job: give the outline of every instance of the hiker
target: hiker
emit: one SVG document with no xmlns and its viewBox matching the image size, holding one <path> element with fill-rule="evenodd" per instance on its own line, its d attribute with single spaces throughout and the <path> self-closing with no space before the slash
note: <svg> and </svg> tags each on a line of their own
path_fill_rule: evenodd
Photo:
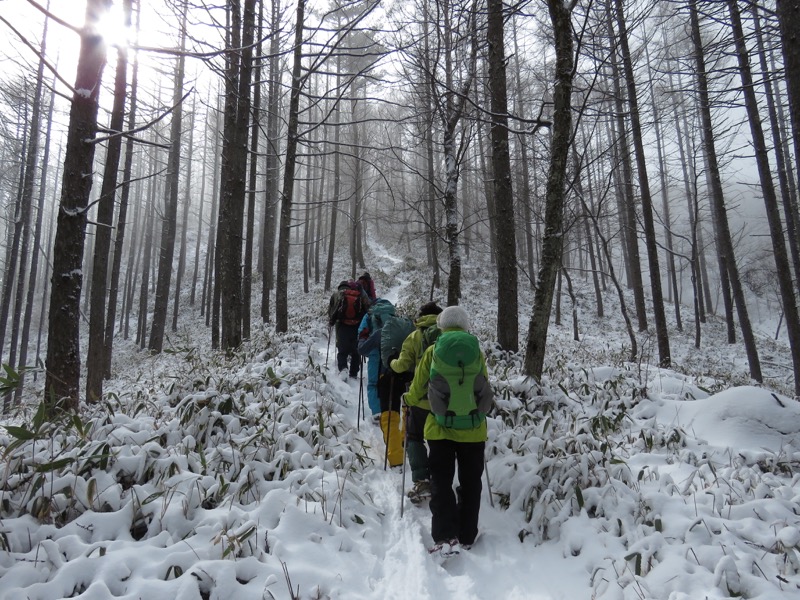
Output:
<svg viewBox="0 0 800 600">
<path fill-rule="evenodd" d="M 424 425 L 429 412 L 427 392 L 418 405 L 405 407 L 406 447 L 413 485 L 407 494 L 411 502 L 417 504 L 430 497 L 430 474 L 428 460 L 428 453 L 424 440 Z M 419 309 L 417 318 L 414 323 L 415 329 L 404 341 L 398 355 L 390 362 L 391 369 L 398 373 L 413 373 L 426 349 L 434 343 L 440 332 L 436 324 L 437 317 L 443 310 L 434 302 L 428 302 Z"/>
<path fill-rule="evenodd" d="M 458 552 L 459 547 L 469 549 L 477 537 L 485 444 L 487 437 L 486 414 L 492 405 L 493 393 L 489 384 L 485 358 L 475 337 L 469 333 L 469 315 L 461 306 L 449 306 L 437 316 L 437 325 L 441 331 L 434 345 L 425 350 L 419 363 L 409 390 L 404 396 L 404 402 L 411 407 L 420 406 L 427 395 L 431 411 L 425 420 L 424 437 L 429 447 L 429 465 L 431 477 L 431 492 L 432 534 L 434 545 L 430 550 L 431 554 L 443 557 Z M 457 465 L 459 483 L 457 496 L 452 487 Z"/>
<path fill-rule="evenodd" d="M 377 299 L 376 290 L 374 282 L 371 277 L 369 272 L 364 272 L 357 280 L 369 298 L 371 303 L 374 303 Z"/>
<path fill-rule="evenodd" d="M 390 467 L 398 466 L 403 464 L 402 427 L 400 412 L 400 400 L 405 387 L 405 380 L 386 367 L 381 360 L 381 339 L 383 326 L 395 313 L 395 307 L 387 299 L 377 299 L 362 320 L 358 333 L 359 339 L 358 348 L 360 355 L 368 357 L 368 378 L 367 395 L 374 422 L 380 423 L 387 449 L 387 457 Z"/>
<path fill-rule="evenodd" d="M 369 299 L 359 284 L 352 280 L 343 280 L 338 286 L 336 291 L 331 297 L 328 310 L 328 324 L 329 328 L 336 326 L 337 367 L 345 380 L 347 376 L 349 358 L 349 377 L 355 379 L 359 376 L 361 359 L 357 349 L 358 339 L 358 326 L 367 311 L 369 304 Z"/>
</svg>

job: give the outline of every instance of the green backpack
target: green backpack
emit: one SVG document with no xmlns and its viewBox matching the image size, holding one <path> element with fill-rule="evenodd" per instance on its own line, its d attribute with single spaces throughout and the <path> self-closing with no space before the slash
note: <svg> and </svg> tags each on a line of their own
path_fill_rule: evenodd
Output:
<svg viewBox="0 0 800 600">
<path fill-rule="evenodd" d="M 389 359 L 394 355 L 399 353 L 403 343 L 409 334 L 414 331 L 414 324 L 409 318 L 394 315 L 388 317 L 383 326 L 381 332 L 381 359 L 385 367 L 388 367 Z"/>
<path fill-rule="evenodd" d="M 437 325 L 433 324 L 424 329 L 421 336 L 422 342 L 422 346 L 421 350 L 420 357 L 428 347 L 434 344 L 441 332 Z"/>
<path fill-rule="evenodd" d="M 369 324 L 371 333 L 381 329 L 388 319 L 395 314 L 395 309 L 391 302 L 385 299 L 377 299 L 369 309 L 370 320 Z"/>
<path fill-rule="evenodd" d="M 478 427 L 485 419 L 492 402 L 492 392 L 488 382 L 483 374 L 482 356 L 477 338 L 464 331 L 457 330 L 441 332 L 434 345 L 428 389 L 428 397 L 433 415 L 441 426 L 454 429 L 470 429 Z"/>
</svg>

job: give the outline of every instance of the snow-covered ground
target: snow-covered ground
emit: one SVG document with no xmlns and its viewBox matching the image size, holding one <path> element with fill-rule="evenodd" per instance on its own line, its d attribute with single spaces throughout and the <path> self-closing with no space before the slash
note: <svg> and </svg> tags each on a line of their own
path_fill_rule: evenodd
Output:
<svg viewBox="0 0 800 600">
<path fill-rule="evenodd" d="M 770 387 L 756 387 L 747 379 L 742 347 L 726 345 L 721 325 L 706 326 L 701 351 L 692 348 L 692 333 L 672 332 L 675 371 L 626 361 L 626 335 L 610 294 L 604 321 L 591 317 L 591 301 L 576 280 L 582 340 L 573 342 L 568 310 L 562 327 L 551 326 L 545 377 L 539 384 L 521 375 L 521 356 L 502 352 L 493 344 L 496 286 L 485 265 L 466 265 L 463 301 L 485 346 L 497 407 L 490 420 L 479 541 L 441 566 L 426 553 L 431 542 L 429 510 L 404 499 L 411 475 L 383 468 L 384 445 L 378 428 L 359 414 L 359 383 L 336 377 L 333 343 L 328 347 L 325 316 L 328 294 L 317 284 L 308 295 L 292 290 L 290 332 L 277 337 L 269 326 L 260 326 L 249 343 L 231 357 L 209 351 L 208 332 L 188 305 L 168 352 L 152 357 L 121 341 L 116 350 L 115 378 L 107 384 L 108 402 L 86 409 L 79 419 L 52 424 L 36 419 L 35 406 L 7 421 L 0 474 L 0 598 L 5 599 L 323 599 L 697 599 L 739 597 L 763 600 L 800 597 L 800 406 L 789 396 L 786 347 L 760 338 L 773 366 Z M 382 248 L 368 265 L 381 293 L 409 315 L 424 301 L 431 281 L 423 264 L 394 258 Z M 531 299 L 523 294 L 520 332 L 526 333 Z"/>
</svg>

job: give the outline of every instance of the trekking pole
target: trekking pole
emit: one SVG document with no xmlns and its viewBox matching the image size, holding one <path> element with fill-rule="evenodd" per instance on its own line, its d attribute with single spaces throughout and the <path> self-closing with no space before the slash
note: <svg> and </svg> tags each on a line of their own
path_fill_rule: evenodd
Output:
<svg viewBox="0 0 800 600">
<path fill-rule="evenodd" d="M 494 508 L 494 504 L 491 486 L 489 476 L 487 462 L 485 455 L 484 456 L 484 468 L 486 479 L 487 488 L 489 496 L 490 504 L 491 507 Z"/>
<path fill-rule="evenodd" d="M 360 368 L 360 377 L 359 392 L 357 408 L 357 431 L 361 432 L 360 431 L 360 423 L 363 410 L 363 369 Z M 360 357 L 360 367 L 364 366 L 363 365 L 363 361 Z"/>
<path fill-rule="evenodd" d="M 391 409 L 388 412 L 387 426 L 384 459 L 384 464 L 383 468 L 385 472 L 387 468 L 389 447 L 391 438 Z"/>
<path fill-rule="evenodd" d="M 400 494 L 400 518 L 402 519 L 404 512 L 405 483 L 406 471 L 407 446 L 408 440 L 408 423 L 404 413 L 404 406 L 401 406 L 401 411 L 403 422 L 404 437 L 403 450 L 403 457 L 402 472 Z"/>
<path fill-rule="evenodd" d="M 365 420 L 365 403 L 363 400 L 363 382 L 364 366 L 365 360 L 363 356 L 360 356 L 360 386 L 362 398 L 361 407 L 361 418 Z"/>
<path fill-rule="evenodd" d="M 387 468 L 389 447 L 391 440 L 391 426 L 392 418 L 391 420 L 394 395 L 394 375 L 390 374 L 390 397 L 388 413 L 386 438 L 385 443 L 384 468 L 384 472 Z"/>
<path fill-rule="evenodd" d="M 326 360 L 326 368 L 328 367 L 329 357 L 330 346 L 332 330 L 332 326 L 330 324 L 328 327 L 328 339 L 327 343 Z"/>
</svg>

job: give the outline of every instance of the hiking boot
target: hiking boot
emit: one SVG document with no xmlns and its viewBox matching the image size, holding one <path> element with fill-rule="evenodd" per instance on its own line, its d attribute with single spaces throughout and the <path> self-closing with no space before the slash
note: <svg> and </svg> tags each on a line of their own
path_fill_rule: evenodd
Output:
<svg viewBox="0 0 800 600">
<path fill-rule="evenodd" d="M 374 424 L 379 426 L 380 424 L 381 416 L 380 418 L 380 413 L 377 413 L 372 415 L 371 419 L 373 423 Z"/>
<path fill-rule="evenodd" d="M 415 482 L 412 488 L 407 493 L 407 495 L 413 504 L 418 504 L 431 497 L 430 481 L 426 479 L 422 479 Z"/>
<path fill-rule="evenodd" d="M 347 369 L 344 369 L 340 370 L 339 375 L 340 380 L 346 382 L 348 379 L 348 373 Z"/>
</svg>

